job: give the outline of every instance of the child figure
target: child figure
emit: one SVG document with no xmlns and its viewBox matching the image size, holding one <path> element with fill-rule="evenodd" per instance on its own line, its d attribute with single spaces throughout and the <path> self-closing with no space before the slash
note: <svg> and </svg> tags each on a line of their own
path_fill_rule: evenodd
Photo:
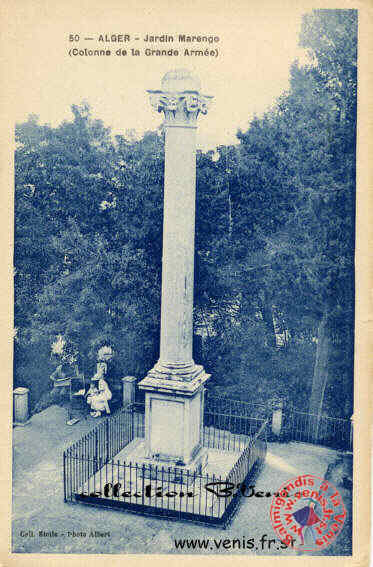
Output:
<svg viewBox="0 0 373 567">
<path fill-rule="evenodd" d="M 98 386 L 97 388 L 98 383 L 92 379 L 91 378 L 90 385 L 90 386 L 87 392 L 86 391 L 87 402 L 90 406 L 91 405 L 92 399 L 94 396 L 98 394 Z M 92 411 L 91 414 L 93 413 Z"/>
<path fill-rule="evenodd" d="M 96 374 L 92 377 L 89 390 L 87 392 L 87 402 L 91 407 L 91 416 L 96 418 L 100 416 L 102 411 L 106 410 L 106 413 L 110 414 L 110 410 L 108 402 L 112 397 L 112 394 L 109 388 L 107 383 L 104 379 L 104 367 L 98 367 Z"/>
</svg>

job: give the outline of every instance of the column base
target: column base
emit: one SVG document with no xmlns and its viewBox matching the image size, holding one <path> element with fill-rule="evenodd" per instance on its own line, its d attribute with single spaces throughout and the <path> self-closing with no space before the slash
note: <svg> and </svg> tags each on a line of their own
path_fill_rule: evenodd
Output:
<svg viewBox="0 0 373 567">
<path fill-rule="evenodd" d="M 196 446 L 193 457 L 187 464 L 170 456 L 165 455 L 158 455 L 154 458 L 147 458 L 145 454 L 146 450 L 144 441 L 142 441 L 128 457 L 132 463 L 138 465 L 138 474 L 145 478 L 153 480 L 168 479 L 173 482 L 186 481 L 188 475 L 202 474 L 206 468 L 208 463 L 208 450 L 204 447 Z"/>
<path fill-rule="evenodd" d="M 193 360 L 189 363 L 170 363 L 158 361 L 156 365 L 149 371 L 147 375 L 138 385 L 139 388 L 150 391 L 173 392 L 176 394 L 193 395 L 200 386 L 209 379 L 211 375 L 206 373 L 202 365 L 196 365 Z"/>
</svg>

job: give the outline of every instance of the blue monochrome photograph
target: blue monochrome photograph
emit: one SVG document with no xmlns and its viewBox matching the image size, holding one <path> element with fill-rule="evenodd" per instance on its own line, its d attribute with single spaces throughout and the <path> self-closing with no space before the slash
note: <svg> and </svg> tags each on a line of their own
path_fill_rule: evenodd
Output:
<svg viewBox="0 0 373 567">
<path fill-rule="evenodd" d="M 92 8 L 92 14 L 61 35 L 50 6 L 44 15 L 55 37 L 53 62 L 23 63 L 21 77 L 28 87 L 15 124 L 14 273 L 14 353 L 12 471 L 12 554 L 136 554 L 244 556 L 352 556 L 353 497 L 356 151 L 358 10 L 258 8 L 241 3 L 224 24 L 224 4 L 213 13 L 201 6 L 199 28 L 185 6 L 168 8 L 173 24 L 142 4 L 115 20 L 117 5 L 109 15 Z"/>
</svg>

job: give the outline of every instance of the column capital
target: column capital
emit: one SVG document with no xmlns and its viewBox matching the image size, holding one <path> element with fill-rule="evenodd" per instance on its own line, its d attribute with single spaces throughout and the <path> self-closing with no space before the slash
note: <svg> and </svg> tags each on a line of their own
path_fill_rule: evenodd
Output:
<svg viewBox="0 0 373 567">
<path fill-rule="evenodd" d="M 17 388 L 13 390 L 13 393 L 17 395 L 23 395 L 29 392 L 29 389 L 25 387 L 17 387 Z"/>
<path fill-rule="evenodd" d="M 196 128 L 197 117 L 201 114 L 207 114 L 208 107 L 213 97 L 200 92 L 200 82 L 198 78 L 189 71 L 184 69 L 179 69 L 166 73 L 162 80 L 161 90 L 148 90 L 150 97 L 150 102 L 154 109 L 159 112 L 163 112 L 165 117 L 165 126 L 174 127 L 189 127 Z"/>
<path fill-rule="evenodd" d="M 136 377 L 132 376 L 126 376 L 121 378 L 122 382 L 126 382 L 131 383 L 136 381 L 137 379 Z"/>
</svg>

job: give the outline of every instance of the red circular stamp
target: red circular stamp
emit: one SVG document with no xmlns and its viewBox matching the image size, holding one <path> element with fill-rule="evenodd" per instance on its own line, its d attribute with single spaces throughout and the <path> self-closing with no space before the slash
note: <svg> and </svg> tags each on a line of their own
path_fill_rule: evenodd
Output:
<svg viewBox="0 0 373 567">
<path fill-rule="evenodd" d="M 306 474 L 293 478 L 282 484 L 280 488 L 273 497 L 270 510 L 271 523 L 277 535 L 285 544 L 301 551 L 311 551 L 320 550 L 331 544 L 342 530 L 346 517 L 346 510 L 341 496 L 337 489 L 330 482 L 311 474 Z"/>
</svg>

